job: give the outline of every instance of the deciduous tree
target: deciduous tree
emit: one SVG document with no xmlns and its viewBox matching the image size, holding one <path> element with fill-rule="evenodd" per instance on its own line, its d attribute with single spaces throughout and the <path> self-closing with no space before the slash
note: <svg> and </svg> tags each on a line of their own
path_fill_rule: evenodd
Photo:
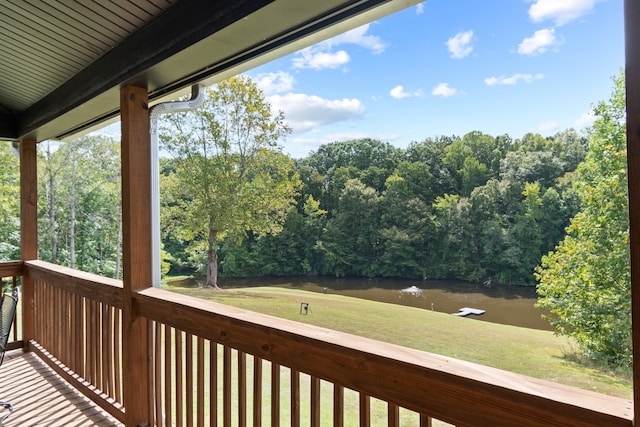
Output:
<svg viewBox="0 0 640 427">
<path fill-rule="evenodd" d="M 248 230 L 257 235 L 280 232 L 287 210 L 294 204 L 294 196 L 299 186 L 299 179 L 293 172 L 293 160 L 281 153 L 278 141 L 290 132 L 284 121 L 283 113 L 274 114 L 264 95 L 249 78 L 240 76 L 228 79 L 207 90 L 207 99 L 202 107 L 194 112 L 172 114 L 167 116 L 161 135 L 163 148 L 176 159 L 176 171 L 164 179 L 164 193 L 172 199 L 166 207 L 164 217 L 179 236 L 190 243 L 191 249 L 199 254 L 206 254 L 207 286 L 217 287 L 217 254 L 219 241 L 225 237 L 242 239 Z"/>
<path fill-rule="evenodd" d="M 582 209 L 571 221 L 567 236 L 553 252 L 543 258 L 541 266 L 537 270 L 539 306 L 551 310 L 550 320 L 558 333 L 575 338 L 587 357 L 604 361 L 610 364 L 628 366 L 631 362 L 630 275 L 629 269 L 626 155 L 624 81 L 621 75 L 615 81 L 615 87 L 610 101 L 599 103 L 594 110 L 596 117 L 585 162 L 579 167 L 575 187 L 582 200 Z"/>
</svg>

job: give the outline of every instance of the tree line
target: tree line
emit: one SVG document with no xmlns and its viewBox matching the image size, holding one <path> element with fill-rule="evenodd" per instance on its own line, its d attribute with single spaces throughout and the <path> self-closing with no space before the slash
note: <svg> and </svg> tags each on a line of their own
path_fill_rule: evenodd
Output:
<svg viewBox="0 0 640 427">
<path fill-rule="evenodd" d="M 413 143 L 405 150 L 377 140 L 365 139 L 327 144 L 305 158 L 296 161 L 295 170 L 303 184 L 296 198 L 296 207 L 288 212 L 280 234 L 258 236 L 249 231 L 243 240 L 223 240 L 220 245 L 220 263 L 222 274 L 230 276 L 294 275 L 316 275 L 434 279 L 456 279 L 518 285 L 534 283 L 533 270 L 543 256 L 562 240 L 570 218 L 580 209 L 580 200 L 571 184 L 576 167 L 585 158 L 587 139 L 568 129 L 548 139 L 532 133 L 514 141 L 507 134 L 496 137 L 473 131 L 461 137 L 436 137 Z M 179 242 L 172 241 L 166 248 L 177 248 Z"/>
<path fill-rule="evenodd" d="M 199 155 L 210 138 L 196 138 L 202 131 L 180 132 L 181 138 L 166 139 L 165 146 L 182 147 L 184 153 L 161 159 L 161 201 L 163 261 L 164 273 L 206 275 L 213 247 L 221 276 L 240 277 L 320 275 L 425 279 L 458 279 L 491 283 L 533 285 L 535 267 L 563 238 L 570 219 L 581 209 L 581 199 L 573 185 L 575 170 L 587 153 L 588 139 L 569 129 L 547 138 L 531 133 L 517 140 L 505 135 L 494 137 L 475 130 L 463 136 L 440 136 L 413 143 L 404 149 L 373 139 L 329 143 L 302 159 L 290 159 L 273 144 L 282 130 L 276 132 L 269 145 L 209 147 L 208 156 Z M 112 277 L 121 276 L 120 160 L 119 141 L 106 136 L 86 136 L 68 143 L 42 142 L 39 147 L 39 246 L 41 259 Z M 18 257 L 18 198 L 6 195 L 3 258 Z M 17 192 L 18 178 L 17 157 L 4 168 L 6 191 Z M 200 143 L 186 156 L 185 134 Z M 174 118 L 165 124 L 165 130 L 187 125 Z M 235 205 L 224 200 L 230 193 L 237 195 Z M 0 155 L 15 157 L 4 144 Z M 239 177 L 250 177 L 251 185 L 238 182 Z"/>
</svg>

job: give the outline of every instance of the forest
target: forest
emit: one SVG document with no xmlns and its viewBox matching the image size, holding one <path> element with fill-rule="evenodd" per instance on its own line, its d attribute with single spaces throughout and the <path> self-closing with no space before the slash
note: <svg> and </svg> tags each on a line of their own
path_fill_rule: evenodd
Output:
<svg viewBox="0 0 640 427">
<path fill-rule="evenodd" d="M 384 142 L 368 139 L 326 144 L 305 158 L 294 160 L 292 172 L 300 181 L 294 203 L 287 211 L 280 232 L 259 234 L 249 230 L 242 236 L 230 234 L 218 242 L 221 276 L 315 275 L 442 279 L 459 279 L 492 283 L 527 285 L 535 283 L 533 273 L 542 256 L 554 248 L 565 236 L 565 227 L 580 208 L 580 200 L 572 186 L 574 171 L 587 152 L 587 139 L 570 129 L 547 138 L 532 133 L 515 140 L 506 135 L 495 137 L 475 131 L 462 136 L 429 138 L 401 149 Z M 120 277 L 119 160 L 119 141 L 99 136 L 89 136 L 64 144 L 44 142 L 40 150 L 40 251 L 42 259 L 113 277 Z M 196 234 L 188 241 L 170 224 L 162 226 L 164 272 L 200 275 L 206 267 L 206 255 L 197 241 L 206 237 Z M 16 169 L 4 168 L 2 195 L 5 199 L 4 244 L 0 249 L 5 260 L 18 257 L 17 199 L 9 194 L 17 191 L 17 159 L 12 160 Z M 167 158 L 161 160 L 163 180 L 175 169 L 175 160 Z M 163 212 L 175 197 L 162 185 Z M 2 146 L 2 156 L 12 156 L 8 146 Z"/>
<path fill-rule="evenodd" d="M 220 246 L 221 273 L 231 276 L 291 275 L 318 275 L 384 277 L 422 279 L 459 279 L 492 283 L 525 285 L 534 283 L 533 270 L 543 256 L 563 239 L 569 220 L 579 209 L 580 201 L 571 186 L 572 174 L 585 155 L 588 142 L 571 129 L 548 138 L 529 133 L 517 141 L 506 135 L 495 137 L 474 131 L 462 137 L 439 137 L 412 144 L 406 149 L 395 148 L 391 144 L 369 139 L 334 143 L 323 146 L 307 157 L 296 161 L 295 171 L 303 182 L 294 208 L 288 212 L 281 233 L 226 240 Z M 167 234 L 164 248 L 173 256 L 187 252 L 187 245 Z"/>
</svg>

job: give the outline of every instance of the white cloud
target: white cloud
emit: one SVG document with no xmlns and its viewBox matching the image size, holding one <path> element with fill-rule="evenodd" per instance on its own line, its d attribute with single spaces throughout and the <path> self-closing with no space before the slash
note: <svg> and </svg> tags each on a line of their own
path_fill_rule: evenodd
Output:
<svg viewBox="0 0 640 427">
<path fill-rule="evenodd" d="M 448 83 L 440 83 L 432 90 L 431 94 L 435 96 L 449 97 L 457 94 L 461 93 L 459 90 L 454 88 L 450 87 Z"/>
<path fill-rule="evenodd" d="M 522 55 L 535 56 L 546 52 L 549 47 L 561 44 L 561 41 L 556 36 L 555 29 L 548 28 L 536 31 L 532 37 L 526 38 L 518 45 L 518 53 Z"/>
<path fill-rule="evenodd" d="M 293 87 L 295 80 L 291 74 L 281 71 L 257 74 L 254 79 L 257 86 L 267 95 L 290 91 Z"/>
<path fill-rule="evenodd" d="M 354 44 L 369 50 L 376 54 L 382 53 L 386 49 L 386 44 L 377 36 L 367 34 L 371 24 L 366 24 L 341 34 L 322 42 L 317 45 L 321 48 L 331 49 L 334 46 L 345 44 Z"/>
<path fill-rule="evenodd" d="M 297 56 L 292 59 L 294 68 L 303 69 L 335 69 L 347 64 L 350 60 L 350 55 L 343 49 L 334 52 L 334 48 L 341 45 L 356 45 L 366 49 L 375 54 L 383 52 L 387 46 L 379 37 L 367 33 L 370 27 L 369 23 L 322 42 L 299 51 Z"/>
<path fill-rule="evenodd" d="M 419 14 L 417 15 L 424 13 L 424 3 L 420 3 L 416 5 L 416 14 Z"/>
<path fill-rule="evenodd" d="M 391 89 L 389 93 L 392 97 L 396 99 L 401 99 L 411 97 L 419 97 L 423 95 L 423 94 L 422 90 L 418 90 L 411 92 L 407 92 L 402 85 L 399 85 Z"/>
<path fill-rule="evenodd" d="M 561 26 L 586 14 L 592 11 L 595 5 L 596 0 L 536 0 L 529 9 L 529 17 L 535 22 L 541 22 L 547 20 L 553 20 L 557 26 Z"/>
<path fill-rule="evenodd" d="M 517 73 L 511 76 L 503 76 L 497 77 L 493 76 L 484 79 L 484 83 L 489 86 L 500 85 L 514 85 L 521 81 L 526 83 L 530 83 L 536 80 L 544 79 L 544 75 L 541 73 L 534 74 L 522 73 Z"/>
<path fill-rule="evenodd" d="M 360 100 L 353 98 L 347 98 L 332 100 L 326 99 L 313 95 L 290 93 L 285 95 L 273 95 L 268 98 L 274 111 L 283 111 L 287 122 L 296 133 L 307 132 L 315 127 L 343 121 L 353 120 L 362 118 L 366 109 Z"/>
<path fill-rule="evenodd" d="M 574 123 L 575 128 L 580 129 L 584 129 L 584 128 L 592 126 L 594 123 L 596 118 L 593 111 L 591 110 L 589 111 L 581 114 L 581 115 Z"/>
<path fill-rule="evenodd" d="M 457 59 L 463 58 L 467 56 L 472 52 L 473 48 L 471 44 L 473 37 L 473 32 L 472 30 L 463 32 L 457 34 L 449 39 L 446 43 L 452 58 Z"/>
<path fill-rule="evenodd" d="M 300 56 L 293 58 L 293 67 L 300 69 L 314 69 L 318 70 L 323 69 L 335 69 L 349 62 L 350 58 L 347 52 L 343 50 L 336 52 L 315 51 L 313 47 L 309 47 L 299 52 Z"/>
</svg>

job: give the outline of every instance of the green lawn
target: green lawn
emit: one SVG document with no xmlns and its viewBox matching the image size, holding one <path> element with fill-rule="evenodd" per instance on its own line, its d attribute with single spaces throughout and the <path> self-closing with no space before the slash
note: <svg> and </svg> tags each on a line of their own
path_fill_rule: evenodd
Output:
<svg viewBox="0 0 640 427">
<path fill-rule="evenodd" d="M 216 291 L 211 289 L 195 288 L 190 289 L 166 286 L 167 290 L 296 321 L 311 324 L 477 363 L 628 399 L 632 397 L 631 379 L 618 377 L 571 361 L 572 347 L 567 339 L 555 336 L 552 332 L 489 323 L 426 310 L 335 295 L 314 293 L 281 288 L 263 287 Z M 300 302 L 309 303 L 310 311 L 308 315 L 300 315 Z"/>
</svg>

